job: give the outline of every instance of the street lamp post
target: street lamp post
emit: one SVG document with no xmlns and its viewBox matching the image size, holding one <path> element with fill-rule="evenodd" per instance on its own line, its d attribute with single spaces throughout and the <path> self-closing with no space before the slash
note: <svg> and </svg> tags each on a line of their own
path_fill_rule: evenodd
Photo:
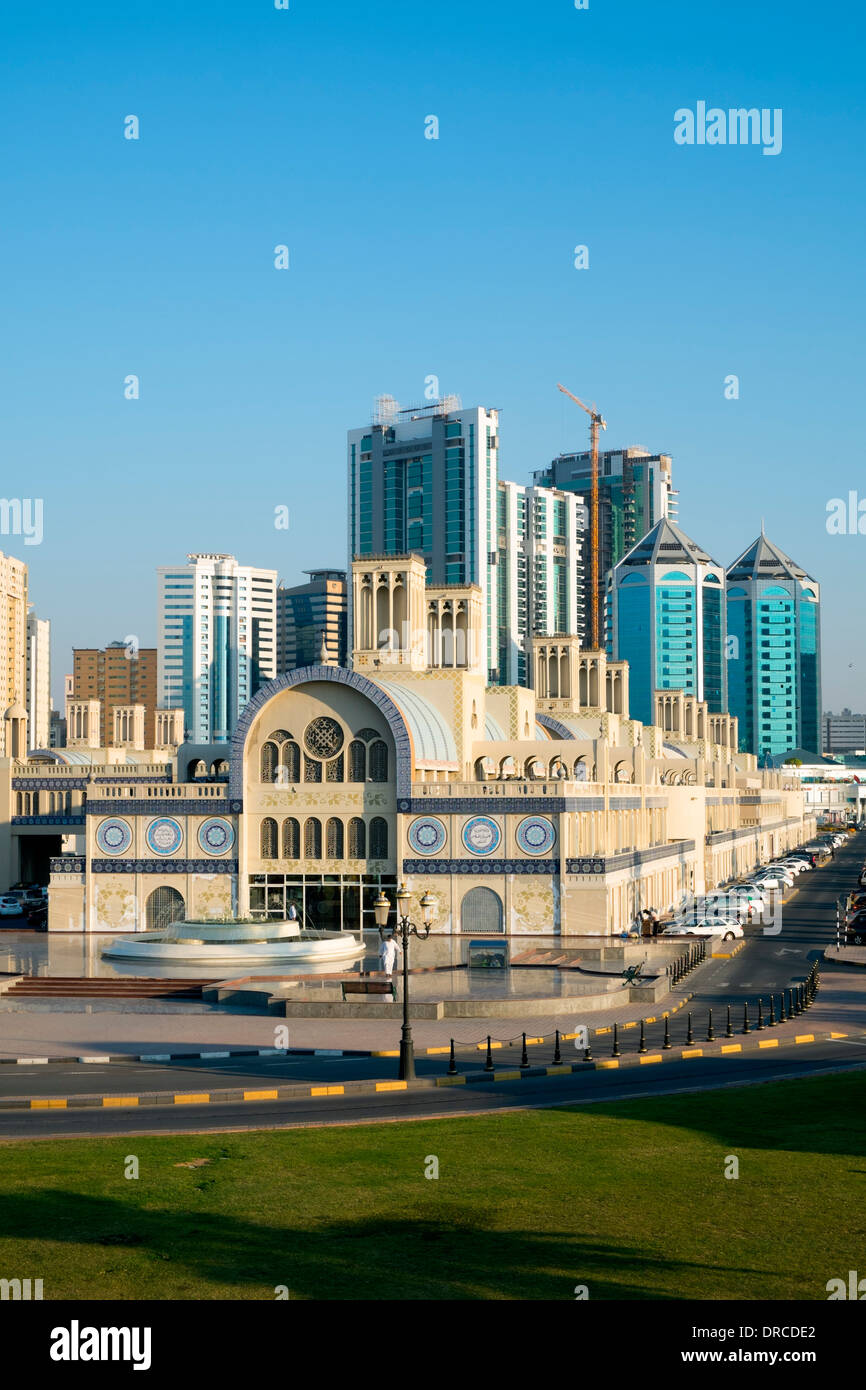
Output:
<svg viewBox="0 0 866 1390">
<path fill-rule="evenodd" d="M 402 965 L 403 981 L 403 1018 L 399 1064 L 399 1080 L 415 1080 L 415 1068 L 414 1047 L 409 1019 L 408 944 L 410 935 L 414 935 L 420 940 L 425 940 L 430 934 L 435 906 L 435 899 L 426 891 L 420 902 L 424 925 L 423 930 L 410 921 L 408 914 L 410 894 L 404 882 L 396 894 L 397 922 L 401 935 L 403 961 Z M 386 928 L 392 905 L 382 889 L 374 905 L 375 919 L 381 935 Z"/>
</svg>

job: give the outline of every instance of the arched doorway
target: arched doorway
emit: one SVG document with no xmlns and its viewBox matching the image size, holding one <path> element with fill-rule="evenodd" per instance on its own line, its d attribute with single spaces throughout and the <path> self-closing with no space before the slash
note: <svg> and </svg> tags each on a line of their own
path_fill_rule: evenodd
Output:
<svg viewBox="0 0 866 1390">
<path fill-rule="evenodd" d="M 169 886 L 161 886 L 153 891 L 147 899 L 146 908 L 146 926 L 148 930 L 162 930 L 174 922 L 183 920 L 185 915 L 185 906 L 183 897 L 179 891 Z"/>
<path fill-rule="evenodd" d="M 463 899 L 461 909 L 461 932 L 475 934 L 499 934 L 502 930 L 503 913 L 501 901 L 497 893 L 486 887 L 479 886 L 469 891 Z"/>
</svg>

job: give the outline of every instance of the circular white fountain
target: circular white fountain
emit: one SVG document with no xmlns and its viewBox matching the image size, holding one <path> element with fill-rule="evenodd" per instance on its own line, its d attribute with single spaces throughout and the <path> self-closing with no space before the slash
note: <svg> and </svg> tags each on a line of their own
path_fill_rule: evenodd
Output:
<svg viewBox="0 0 866 1390">
<path fill-rule="evenodd" d="M 175 922 L 162 929 L 144 931 L 114 939 L 102 952 L 103 958 L 121 961 L 149 961 L 155 964 L 197 964 L 203 967 L 220 966 L 244 967 L 317 965 L 353 960 L 364 953 L 364 945 L 358 938 L 345 932 L 302 930 L 298 921 L 248 921 L 227 922 L 189 921 Z"/>
</svg>

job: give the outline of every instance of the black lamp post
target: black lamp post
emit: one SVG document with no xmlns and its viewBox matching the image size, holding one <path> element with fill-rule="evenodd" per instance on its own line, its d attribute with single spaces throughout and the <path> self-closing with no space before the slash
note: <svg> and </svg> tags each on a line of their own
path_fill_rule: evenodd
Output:
<svg viewBox="0 0 866 1390">
<path fill-rule="evenodd" d="M 423 929 L 411 923 L 408 914 L 410 894 L 404 882 L 396 894 L 397 924 L 402 937 L 403 973 L 403 1018 L 398 1079 L 409 1081 L 415 1079 L 415 1068 L 414 1047 L 409 1019 L 408 948 L 409 936 L 414 934 L 419 940 L 425 940 L 430 934 L 435 907 L 435 899 L 428 893 L 424 894 L 420 903 L 424 924 Z M 381 935 L 387 925 L 392 905 L 382 889 L 374 905 L 375 919 Z"/>
</svg>

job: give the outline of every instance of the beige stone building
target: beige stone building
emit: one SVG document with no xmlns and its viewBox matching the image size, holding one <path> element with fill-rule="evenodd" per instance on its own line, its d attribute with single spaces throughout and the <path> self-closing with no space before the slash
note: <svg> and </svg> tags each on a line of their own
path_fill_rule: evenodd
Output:
<svg viewBox="0 0 866 1390">
<path fill-rule="evenodd" d="M 75 748 L 55 751 L 56 763 L 9 759 L 0 766 L 0 858 L 12 878 L 40 856 L 28 841 L 51 842 L 42 857 L 50 876 L 50 930 L 129 931 L 181 917 L 282 916 L 293 902 L 308 926 L 354 930 L 374 926 L 373 901 L 405 879 L 416 901 L 427 890 L 437 898 L 437 932 L 582 935 L 619 933 L 645 905 L 664 910 L 687 893 L 707 890 L 814 835 L 815 819 L 796 780 L 780 771 L 758 770 L 753 756 L 737 753 L 736 721 L 677 691 L 659 692 L 652 726 L 629 718 L 628 668 L 564 634 L 535 638 L 536 689 L 486 686 L 480 591 L 473 586 L 424 586 L 424 564 L 417 556 L 371 557 L 354 563 L 353 670 L 322 663 L 287 673 L 263 686 L 245 709 L 231 745 L 185 745 L 173 754 Z"/>
</svg>

